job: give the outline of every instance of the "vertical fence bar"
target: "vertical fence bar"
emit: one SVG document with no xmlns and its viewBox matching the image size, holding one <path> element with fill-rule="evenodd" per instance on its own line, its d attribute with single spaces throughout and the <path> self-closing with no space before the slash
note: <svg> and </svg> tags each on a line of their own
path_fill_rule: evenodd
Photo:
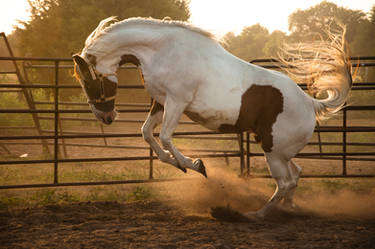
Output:
<svg viewBox="0 0 375 249">
<path fill-rule="evenodd" d="M 54 184 L 58 184 L 58 151 L 59 153 L 58 147 L 59 149 L 58 140 L 59 114 L 59 110 L 58 103 L 59 99 L 58 80 L 58 76 L 59 61 L 55 61 L 55 103 L 54 107 L 55 111 L 54 116 Z"/>
<path fill-rule="evenodd" d="M 248 132 L 246 132 L 246 160 L 247 172 L 247 176 L 250 176 L 250 133 Z"/>
<path fill-rule="evenodd" d="M 346 155 L 347 151 L 347 110 L 345 107 L 343 110 L 343 145 L 342 152 L 343 150 L 342 165 L 342 173 L 344 176 L 347 175 Z"/>
<path fill-rule="evenodd" d="M 149 154 L 150 159 L 149 162 L 149 179 L 153 179 L 153 151 L 150 147 Z"/>
<path fill-rule="evenodd" d="M 153 151 L 150 145 L 149 146 L 149 179 L 153 179 Z M 150 98 L 150 110 L 153 104 L 153 100 L 154 99 Z M 142 78 L 142 75 L 141 76 Z"/>
<path fill-rule="evenodd" d="M 65 139 L 61 139 L 62 145 L 63 150 L 64 158 L 67 158 L 68 156 L 66 147 L 65 143 Z M 59 114 L 58 117 L 58 124 L 60 128 L 60 135 L 63 135 L 63 129 L 62 122 Z"/>
<path fill-rule="evenodd" d="M 244 150 L 243 145 L 244 139 L 243 132 L 242 132 L 238 134 L 239 138 L 239 142 L 240 158 L 240 172 L 241 176 L 243 176 L 244 170 Z"/>
<path fill-rule="evenodd" d="M 62 145 L 62 149 L 64 157 L 64 158 L 68 158 L 67 151 L 65 143 L 65 139 L 61 139 Z M 59 134 L 62 135 L 63 135 L 63 128 L 62 121 L 60 115 L 58 115 L 58 120 Z M 59 64 L 55 65 L 59 67 Z M 54 92 L 54 95 L 56 95 L 56 92 Z M 55 76 L 55 77 L 59 77 L 57 76 L 59 75 Z M 57 103 L 59 104 L 58 101 Z M 56 75 L 56 72 L 55 73 Z"/>
</svg>

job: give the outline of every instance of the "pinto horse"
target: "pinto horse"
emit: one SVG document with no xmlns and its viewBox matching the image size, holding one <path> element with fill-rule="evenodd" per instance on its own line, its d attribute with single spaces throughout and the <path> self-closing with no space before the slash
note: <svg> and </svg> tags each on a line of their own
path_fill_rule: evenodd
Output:
<svg viewBox="0 0 375 249">
<path fill-rule="evenodd" d="M 344 105 L 352 85 L 351 67 L 345 47 L 344 32 L 335 34 L 329 33 L 329 39 L 316 42 L 302 43 L 285 51 L 290 58 L 284 61 L 293 73 L 293 77 L 248 63 L 234 56 L 224 49 L 211 33 L 184 22 L 139 18 L 127 19 L 119 22 L 112 17 L 102 21 L 87 39 L 81 53 L 73 56 L 76 74 L 88 99 L 91 108 L 97 119 L 108 125 L 115 121 L 116 113 L 114 106 L 118 80 L 115 72 L 120 65 L 130 62 L 135 64 L 141 68 L 146 90 L 155 101 L 142 128 L 143 139 L 149 144 L 161 161 L 168 163 L 185 172 L 189 169 L 196 171 L 207 177 L 203 162 L 199 159 L 194 160 L 183 155 L 172 143 L 172 137 L 181 116 L 185 114 L 191 119 L 212 130 L 226 132 L 252 132 L 264 151 L 271 175 L 276 180 L 277 186 L 274 194 L 262 208 L 254 213 L 249 211 L 248 216 L 264 217 L 278 203 L 283 199 L 286 206 L 292 206 L 292 199 L 302 169 L 291 159 L 308 143 L 313 133 L 316 121 L 338 112 Z M 304 92 L 291 78 L 309 82 L 310 89 L 317 93 L 325 93 L 324 98 L 314 98 Z M 153 128 L 162 123 L 160 137 L 161 147 L 153 135 Z"/>
</svg>

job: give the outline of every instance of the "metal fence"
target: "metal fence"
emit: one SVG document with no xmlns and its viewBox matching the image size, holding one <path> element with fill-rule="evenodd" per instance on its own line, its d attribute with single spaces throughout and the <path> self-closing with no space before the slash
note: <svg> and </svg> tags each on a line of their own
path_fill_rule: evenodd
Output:
<svg viewBox="0 0 375 249">
<path fill-rule="evenodd" d="M 25 141 L 40 141 L 44 148 L 49 149 L 51 144 L 46 140 L 53 140 L 52 146 L 53 150 L 49 152 L 52 155 L 53 159 L 31 160 L 0 160 L 0 165 L 54 164 L 54 176 L 53 183 L 44 184 L 29 184 L 0 186 L 0 189 L 19 188 L 27 188 L 61 186 L 94 185 L 115 184 L 150 182 L 169 181 L 174 179 L 154 179 L 153 174 L 153 160 L 158 158 L 153 153 L 150 147 L 134 146 L 124 146 L 108 145 L 105 140 L 107 138 L 139 138 L 143 136 L 140 132 L 134 133 L 103 133 L 94 133 L 78 131 L 71 131 L 63 130 L 61 122 L 65 120 L 96 121 L 96 118 L 67 118 L 61 117 L 61 114 L 75 114 L 92 113 L 87 107 L 87 103 L 79 102 L 65 102 L 59 100 L 59 92 L 63 89 L 80 89 L 79 84 L 61 84 L 59 81 L 59 74 L 62 69 L 72 68 L 72 64 L 66 65 L 61 63 L 71 62 L 71 59 L 63 58 L 31 58 L 8 56 L 10 57 L 0 57 L 0 61 L 25 62 L 48 62 L 53 64 L 43 65 L 37 64 L 23 63 L 23 69 L 33 69 L 48 68 L 54 70 L 54 78 L 52 84 L 33 84 L 27 80 L 27 72 L 21 73 L 17 64 L 14 64 L 16 71 L 0 72 L 0 74 L 13 74 L 17 75 L 18 83 L 4 83 L 0 84 L 0 89 L 3 93 L 16 91 L 21 93 L 25 98 L 28 108 L 26 109 L 0 109 L 0 114 L 23 114 L 27 113 L 32 115 L 35 126 L 31 127 L 0 127 L 1 130 L 14 129 L 35 129 L 40 135 L 6 135 L 0 136 L 0 145 L 5 151 L 9 151 L 6 144 L 17 144 L 9 141 L 21 141 L 18 144 L 25 144 Z M 123 161 L 138 161 L 146 159 L 149 163 L 149 172 L 148 179 L 138 180 L 105 181 L 93 182 L 59 182 L 59 165 L 63 163 L 86 162 Z M 113 148 L 149 150 L 149 156 L 106 157 L 88 158 L 69 158 L 64 152 L 67 146 L 103 147 Z M 173 135 L 180 138 L 199 139 L 232 140 L 237 140 L 237 135 L 230 135 L 217 132 L 207 131 L 190 131 L 188 132 L 177 132 Z M 205 158 L 228 157 L 243 157 L 240 151 L 234 150 L 197 149 L 188 151 L 198 153 L 200 157 Z M 146 113 L 149 111 L 151 100 L 147 103 L 122 103 L 116 104 L 116 110 L 120 113 Z M 43 101 L 42 102 L 34 100 L 28 89 L 53 89 L 54 102 Z M 65 139 L 88 139 L 91 138 L 97 138 L 104 139 L 105 145 L 84 144 L 76 143 L 69 144 L 64 142 Z M 39 121 L 45 119 L 53 119 L 54 126 L 53 130 L 47 130 L 42 128 Z M 143 85 L 123 85 L 119 84 L 119 89 L 143 89 Z M 86 109 L 72 109 L 74 110 L 61 109 L 61 105 L 65 105 L 86 106 Z M 37 104 L 53 105 L 53 109 L 43 109 L 37 108 Z M 141 123 L 145 120 L 132 120 L 120 119 L 115 122 L 132 122 Z M 183 121 L 182 124 L 196 125 L 194 122 L 188 121 Z M 134 67 L 124 67 L 123 70 L 134 69 Z M 40 114 L 51 114 L 54 116 L 40 116 Z M 197 155 L 189 155 L 193 157 Z"/>
<path fill-rule="evenodd" d="M 138 149 L 149 149 L 149 156 L 138 156 L 95 158 L 70 158 L 66 155 L 62 156 L 58 148 L 64 148 L 73 144 L 65 144 L 64 139 L 100 138 L 105 140 L 107 138 L 123 138 L 142 137 L 141 133 L 128 133 L 124 134 L 116 133 L 89 133 L 66 132 L 62 133 L 61 120 L 61 114 L 74 113 L 91 113 L 89 109 L 79 109 L 69 110 L 59 108 L 63 104 L 71 104 L 80 106 L 85 103 L 66 103 L 59 100 L 59 90 L 80 88 L 79 84 L 61 84 L 58 79 L 62 68 L 72 68 L 71 58 L 36 58 L 14 57 L 12 53 L 9 57 L 0 57 L 0 61 L 11 61 L 15 67 L 15 71 L 2 73 L 17 75 L 19 83 L 12 83 L 0 84 L 0 92 L 19 91 L 24 95 L 28 105 L 28 109 L 0 109 L 0 114 L 12 113 L 19 114 L 28 113 L 32 115 L 35 128 L 40 135 L 6 135 L 0 136 L 0 145 L 6 152 L 9 141 L 40 141 L 45 148 L 50 148 L 48 140 L 52 140 L 53 151 L 50 151 L 53 159 L 39 160 L 0 160 L 0 165 L 39 164 L 49 163 L 53 164 L 54 172 L 53 182 L 40 184 L 2 185 L 0 189 L 68 186 L 89 185 L 117 184 L 168 181 L 173 179 L 154 179 L 153 174 L 153 162 L 156 158 L 149 147 L 139 147 Z M 348 112 L 367 111 L 375 111 L 375 106 L 371 105 L 349 106 L 343 109 L 342 126 L 322 126 L 315 129 L 316 133 L 333 132 L 342 134 L 342 142 L 314 142 L 309 145 L 323 146 L 342 146 L 342 153 L 325 153 L 321 151 L 317 153 L 301 153 L 296 156 L 300 158 L 335 160 L 342 160 L 342 173 L 337 175 L 305 175 L 302 177 L 371 177 L 375 176 L 371 174 L 361 174 L 351 175 L 347 174 L 347 161 L 375 161 L 375 152 L 347 152 L 347 146 L 360 146 L 375 147 L 375 142 L 369 142 L 347 143 L 347 133 L 360 132 L 375 133 L 375 126 L 347 126 Z M 59 165 L 63 163 L 110 161 L 137 161 L 144 160 L 149 161 L 149 179 L 137 180 L 104 181 L 92 182 L 59 182 Z M 263 153 L 251 152 L 251 144 L 255 143 L 250 137 L 250 133 L 233 134 L 229 135 L 223 133 L 208 131 L 190 131 L 188 132 L 176 132 L 173 136 L 198 139 L 233 140 L 238 140 L 239 144 L 238 150 L 196 150 L 192 156 L 204 158 L 221 157 L 226 158 L 235 157 L 240 159 L 240 170 L 242 175 L 254 176 L 251 172 L 251 158 L 263 156 Z M 17 62 L 27 62 L 48 62 L 48 65 L 30 65 L 24 64 L 24 68 L 31 68 L 37 70 L 42 67 L 47 67 L 53 69 L 54 75 L 53 84 L 30 84 L 18 68 Z M 54 102 L 35 102 L 27 89 L 53 89 Z M 117 112 L 124 113 L 149 112 L 149 103 L 140 104 L 128 103 L 121 103 L 117 105 Z M 353 67 L 375 67 L 374 57 L 352 58 L 354 62 Z M 354 84 L 353 90 L 375 91 L 375 82 L 360 82 Z M 53 119 L 54 129 L 49 131 L 43 130 L 40 124 L 40 118 L 48 118 Z M 251 62 L 260 64 L 267 68 L 277 68 L 273 60 L 256 60 Z M 120 85 L 119 89 L 142 89 L 141 85 Z M 36 104 L 45 104 L 52 105 L 53 109 L 42 109 L 36 108 Z M 141 122 L 144 120 L 122 120 L 122 122 Z M 39 114 L 50 114 L 54 117 L 40 117 Z M 91 145 L 74 143 L 73 146 L 89 146 Z M 111 148 L 114 145 L 109 145 L 105 142 L 104 146 Z M 80 118 L 91 122 L 93 119 Z M 185 125 L 193 123 L 185 121 Z M 307 85 L 301 84 L 302 89 Z M 262 175 L 256 177 L 267 177 Z M 126 149 L 126 145 L 121 147 Z"/>
</svg>

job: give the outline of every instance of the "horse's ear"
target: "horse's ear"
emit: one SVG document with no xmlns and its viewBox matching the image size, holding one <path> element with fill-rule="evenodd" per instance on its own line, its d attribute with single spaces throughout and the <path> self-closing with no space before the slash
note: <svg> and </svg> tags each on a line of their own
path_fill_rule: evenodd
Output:
<svg viewBox="0 0 375 249">
<path fill-rule="evenodd" d="M 83 59 L 80 55 L 76 54 L 74 56 L 73 54 L 73 59 L 76 64 L 81 68 L 88 67 L 88 65 L 84 58 Z"/>
<path fill-rule="evenodd" d="M 77 55 L 73 55 L 73 60 L 77 67 L 78 67 L 80 74 L 81 78 L 83 76 L 85 80 L 92 80 L 91 74 L 90 73 L 89 66 L 85 59 L 80 56 L 81 55 L 75 54 Z"/>
</svg>

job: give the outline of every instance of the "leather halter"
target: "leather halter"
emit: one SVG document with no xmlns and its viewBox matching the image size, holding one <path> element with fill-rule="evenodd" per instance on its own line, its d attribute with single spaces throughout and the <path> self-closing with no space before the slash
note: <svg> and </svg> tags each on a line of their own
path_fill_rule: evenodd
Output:
<svg viewBox="0 0 375 249">
<path fill-rule="evenodd" d="M 98 82 L 96 83 L 100 84 L 99 91 L 99 97 L 97 98 L 90 98 L 88 91 L 89 87 L 88 83 L 83 80 L 81 80 L 82 84 L 85 88 L 86 94 L 87 92 L 88 103 L 92 104 L 103 103 L 108 102 L 115 99 L 116 97 L 116 90 L 115 90 L 113 95 L 109 96 L 105 96 L 105 84 L 104 79 L 109 76 L 116 75 L 115 73 L 109 74 L 102 74 L 98 72 L 92 64 L 88 64 L 88 69 L 93 81 L 95 82 L 91 83 L 92 84 Z M 108 80 L 107 85 L 108 83 L 117 84 Z"/>
</svg>

